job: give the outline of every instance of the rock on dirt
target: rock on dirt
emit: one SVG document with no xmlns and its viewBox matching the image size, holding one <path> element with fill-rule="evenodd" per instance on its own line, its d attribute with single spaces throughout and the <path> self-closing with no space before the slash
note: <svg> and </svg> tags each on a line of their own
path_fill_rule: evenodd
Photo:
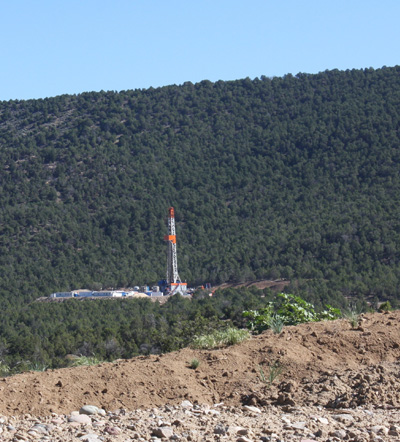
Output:
<svg viewBox="0 0 400 442">
<path fill-rule="evenodd" d="M 164 355 L 141 356 L 130 360 L 120 360 L 95 366 L 26 373 L 0 380 L 0 441 L 59 440 L 107 441 L 150 440 L 210 441 L 216 440 L 243 441 L 307 441 L 400 441 L 399 411 L 400 407 L 400 330 L 399 326 L 400 312 L 388 312 L 362 315 L 362 326 L 355 329 L 345 320 L 307 324 L 284 328 L 281 334 L 266 332 L 239 345 L 219 350 L 203 351 L 188 349 Z M 192 371 L 187 363 L 195 357 L 201 361 L 201 368 Z"/>
<path fill-rule="evenodd" d="M 130 441 L 148 441 L 169 440 L 198 442 L 203 441 L 234 441 L 238 442 L 297 441 L 309 442 L 346 440 L 354 442 L 385 441 L 398 441 L 399 417 L 397 410 L 367 409 L 360 407 L 348 411 L 353 420 L 345 423 L 339 421 L 333 411 L 321 407 L 309 406 L 298 407 L 284 414 L 279 407 L 260 407 L 260 413 L 255 414 L 244 407 L 204 405 L 196 404 L 190 408 L 179 405 L 171 405 L 134 410 L 122 409 L 107 411 L 106 416 L 78 414 L 70 416 L 53 413 L 51 416 L 34 417 L 30 415 L 10 417 L 14 425 L 0 424 L 0 440 L 6 442 L 39 440 L 43 442 L 54 440 L 61 442 L 80 440 L 84 442 L 113 441 L 117 442 Z M 73 418 L 85 417 L 81 422 Z"/>
</svg>

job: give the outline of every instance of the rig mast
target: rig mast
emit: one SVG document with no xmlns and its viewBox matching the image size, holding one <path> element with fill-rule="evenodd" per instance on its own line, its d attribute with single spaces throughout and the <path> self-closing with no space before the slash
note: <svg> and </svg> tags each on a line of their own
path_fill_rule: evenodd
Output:
<svg viewBox="0 0 400 442">
<path fill-rule="evenodd" d="M 185 294 L 187 290 L 187 284 L 182 282 L 181 281 L 178 273 L 177 258 L 176 238 L 175 223 L 175 219 L 174 208 L 170 206 L 169 210 L 168 221 L 168 235 L 165 235 L 164 240 L 166 240 L 168 245 L 167 256 L 167 268 L 166 281 L 170 294 L 179 293 Z"/>
</svg>

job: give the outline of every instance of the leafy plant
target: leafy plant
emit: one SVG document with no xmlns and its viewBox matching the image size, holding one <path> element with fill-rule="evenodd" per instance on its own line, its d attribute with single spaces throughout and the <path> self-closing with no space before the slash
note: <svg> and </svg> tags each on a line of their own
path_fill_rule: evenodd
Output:
<svg viewBox="0 0 400 442">
<path fill-rule="evenodd" d="M 243 312 L 243 317 L 247 318 L 247 327 L 250 331 L 259 333 L 264 330 L 268 329 L 270 326 L 271 317 L 273 313 L 273 304 L 274 303 L 270 302 L 267 307 L 262 308 L 258 310 L 249 310 Z"/>
<path fill-rule="evenodd" d="M 32 363 L 29 363 L 28 367 L 26 368 L 30 371 L 34 371 L 43 372 L 47 370 L 48 368 L 48 366 L 42 363 L 36 362 Z"/>
<path fill-rule="evenodd" d="M 199 367 L 200 363 L 200 361 L 196 358 L 195 358 L 191 360 L 190 365 L 189 363 L 190 368 L 195 370 Z"/>
<path fill-rule="evenodd" d="M 252 310 L 243 312 L 243 317 L 248 318 L 247 327 L 254 332 L 258 332 L 271 328 L 276 333 L 280 333 L 284 325 L 295 325 L 307 322 L 314 322 L 324 320 L 331 320 L 341 318 L 341 311 L 329 305 L 320 313 L 316 312 L 313 305 L 302 299 L 301 297 L 290 294 L 282 293 L 278 295 L 281 301 L 280 305 L 274 313 L 274 304 L 270 303 L 267 308 L 256 310 Z"/>
<path fill-rule="evenodd" d="M 314 306 L 298 296 L 289 294 L 282 293 L 278 296 L 282 299 L 282 303 L 277 312 L 282 319 L 285 325 L 296 325 L 301 323 L 318 321 L 318 317 L 314 309 Z"/>
<path fill-rule="evenodd" d="M 340 309 L 332 307 L 333 306 L 327 305 L 326 304 L 326 309 L 321 312 L 317 314 L 318 321 L 329 320 L 333 320 L 338 319 L 342 317 L 342 313 Z"/>
<path fill-rule="evenodd" d="M 349 311 L 345 312 L 345 317 L 349 322 L 352 328 L 354 329 L 358 327 L 359 326 L 360 316 L 360 312 L 354 309 L 350 309 Z"/>
<path fill-rule="evenodd" d="M 250 336 L 248 331 L 243 329 L 239 329 L 232 327 L 230 327 L 225 330 L 221 332 L 219 336 L 220 340 L 224 346 L 228 346 L 235 345 L 249 338 Z"/>
<path fill-rule="evenodd" d="M 74 358 L 70 366 L 74 367 L 81 366 L 88 366 L 97 365 L 103 362 L 103 361 L 94 356 L 81 356 Z"/>
<path fill-rule="evenodd" d="M 7 376 L 10 372 L 10 368 L 9 365 L 5 363 L 0 361 L 0 376 L 5 377 L 3 376 Z"/>
<path fill-rule="evenodd" d="M 276 334 L 282 333 L 281 332 L 284 326 L 284 322 L 281 316 L 275 314 L 271 316 L 269 323 L 269 325 L 272 331 Z"/>
<path fill-rule="evenodd" d="M 280 363 L 281 362 L 277 360 L 268 365 L 267 368 L 268 370 L 266 375 L 263 368 L 261 365 L 259 365 L 260 379 L 263 383 L 267 385 L 268 388 L 270 388 L 275 380 L 281 375 L 284 370 L 284 366 Z"/>
<path fill-rule="evenodd" d="M 203 349 L 209 349 L 233 345 L 237 344 L 249 338 L 249 332 L 246 330 L 239 329 L 232 327 L 230 327 L 224 330 L 215 331 L 209 334 L 200 336 L 194 338 L 191 344 L 192 348 Z"/>
<path fill-rule="evenodd" d="M 206 334 L 208 335 L 195 336 L 192 342 L 191 341 L 191 346 L 192 348 L 203 349 L 209 349 L 216 348 L 218 345 L 214 334 Z"/>
<path fill-rule="evenodd" d="M 392 310 L 392 306 L 390 302 L 391 301 L 386 301 L 386 302 L 381 303 L 378 309 L 380 311 L 390 311 Z"/>
</svg>

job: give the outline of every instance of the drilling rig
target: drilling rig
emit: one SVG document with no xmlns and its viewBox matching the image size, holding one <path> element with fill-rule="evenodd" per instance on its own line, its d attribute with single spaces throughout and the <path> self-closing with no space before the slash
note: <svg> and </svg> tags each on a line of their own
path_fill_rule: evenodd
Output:
<svg viewBox="0 0 400 442">
<path fill-rule="evenodd" d="M 168 235 L 164 235 L 164 240 L 167 241 L 167 267 L 166 280 L 160 281 L 160 285 L 165 295 L 172 295 L 178 293 L 185 295 L 187 291 L 187 283 L 181 281 L 178 273 L 176 239 L 174 207 L 170 207 L 168 217 Z"/>
</svg>

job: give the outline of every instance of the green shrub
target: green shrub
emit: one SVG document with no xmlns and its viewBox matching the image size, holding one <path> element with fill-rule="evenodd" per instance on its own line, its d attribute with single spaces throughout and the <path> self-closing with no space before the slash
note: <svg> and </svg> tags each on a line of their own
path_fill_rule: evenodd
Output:
<svg viewBox="0 0 400 442">
<path fill-rule="evenodd" d="M 280 333 L 284 325 L 296 325 L 302 323 L 337 319 L 341 317 L 341 311 L 329 305 L 320 313 L 316 312 L 313 305 L 304 300 L 300 297 L 294 295 L 281 293 L 279 296 L 281 303 L 274 313 L 274 304 L 270 303 L 266 308 L 258 310 L 243 311 L 243 316 L 248 319 L 247 326 L 251 331 L 259 333 L 270 328 L 276 333 Z"/>
<path fill-rule="evenodd" d="M 42 363 L 34 362 L 36 363 L 30 363 L 27 368 L 29 372 L 30 371 L 36 371 L 43 372 L 47 370 L 48 368 L 48 366 Z"/>
<path fill-rule="evenodd" d="M 349 321 L 349 322 L 352 328 L 354 329 L 358 327 L 360 322 L 360 313 L 356 310 L 352 309 L 344 313 L 345 318 Z"/>
<path fill-rule="evenodd" d="M 392 310 L 392 306 L 390 302 L 391 301 L 387 301 L 380 304 L 380 305 L 378 309 L 378 310 L 382 312 L 383 311 L 390 311 Z"/>
<path fill-rule="evenodd" d="M 284 370 L 284 366 L 278 360 L 269 364 L 267 367 L 267 375 L 264 371 L 263 366 L 259 365 L 260 376 L 260 380 L 270 388 L 273 382 L 281 375 Z"/>
<path fill-rule="evenodd" d="M 0 376 L 3 377 L 8 376 L 10 372 L 10 366 L 5 363 L 0 361 Z"/>
<path fill-rule="evenodd" d="M 199 349 L 211 349 L 217 347 L 217 342 L 214 335 L 213 334 L 209 334 L 207 335 L 195 336 L 191 344 L 191 347 Z"/>
<path fill-rule="evenodd" d="M 269 328 L 270 324 L 271 317 L 273 313 L 273 303 L 269 303 L 268 306 L 259 310 L 251 310 L 243 312 L 243 317 L 248 318 L 247 326 L 252 332 L 256 332 L 260 333 L 260 332 Z"/>
<path fill-rule="evenodd" d="M 247 330 L 239 329 L 232 327 L 230 327 L 224 331 L 220 334 L 220 342 L 221 342 L 223 346 L 229 346 L 237 344 L 249 338 L 249 333 Z"/>
<path fill-rule="evenodd" d="M 88 366 L 97 365 L 103 362 L 103 361 L 94 356 L 86 357 L 88 356 L 81 356 L 73 359 L 72 363 L 69 365 L 73 367 L 82 366 Z"/>
<path fill-rule="evenodd" d="M 215 331 L 209 334 L 195 337 L 192 342 L 191 345 L 192 348 L 201 349 L 209 349 L 228 346 L 237 344 L 249 338 L 249 333 L 247 330 L 243 330 L 237 329 L 233 327 L 230 327 L 224 330 Z"/>
<path fill-rule="evenodd" d="M 274 333 L 277 334 L 281 333 L 282 330 L 284 326 L 284 322 L 281 316 L 275 314 L 273 315 L 272 315 L 269 322 L 269 326 Z"/>
<path fill-rule="evenodd" d="M 301 297 L 294 295 L 281 293 L 279 296 L 282 300 L 282 304 L 277 311 L 277 313 L 282 319 L 285 325 L 296 325 L 302 323 L 310 322 L 314 322 L 318 320 L 317 315 L 314 309 L 314 306 L 301 298 Z"/>
<path fill-rule="evenodd" d="M 333 306 L 327 305 L 326 304 L 326 309 L 323 311 L 317 314 L 318 321 L 329 320 L 333 320 L 338 319 L 342 317 L 342 313 L 340 309 L 332 307 Z"/>
<path fill-rule="evenodd" d="M 191 369 L 192 369 L 196 370 L 199 366 L 200 365 L 200 361 L 196 358 L 192 359 L 192 360 L 189 365 Z"/>
</svg>

